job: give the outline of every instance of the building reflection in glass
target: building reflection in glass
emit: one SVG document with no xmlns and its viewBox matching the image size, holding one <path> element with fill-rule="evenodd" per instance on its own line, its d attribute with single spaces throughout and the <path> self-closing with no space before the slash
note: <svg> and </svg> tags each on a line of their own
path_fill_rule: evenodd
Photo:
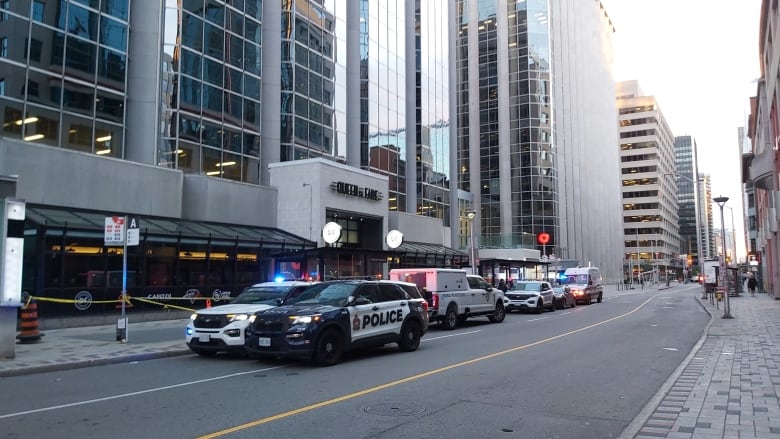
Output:
<svg viewBox="0 0 780 439">
<path fill-rule="evenodd" d="M 282 3 L 282 21 L 281 154 L 282 161 L 321 157 L 343 159 L 346 152 L 346 57 L 346 4 L 342 2 L 326 2 L 306 0 L 295 0 Z"/>
<path fill-rule="evenodd" d="M 161 134 L 157 161 L 158 165 L 210 176 L 258 184 L 259 178 L 261 20 L 261 4 L 258 0 L 225 3 L 213 0 L 175 2 L 165 6 L 164 17 L 163 38 Z"/>
<path fill-rule="evenodd" d="M 484 1 L 479 3 L 477 21 L 469 20 L 467 2 L 458 0 L 455 5 L 459 26 L 456 42 L 457 96 L 458 126 L 469 126 L 468 104 L 475 98 L 479 101 L 478 133 L 460 128 L 457 141 L 458 188 L 478 193 L 480 198 L 480 246 L 493 248 L 524 246 L 524 235 L 546 232 L 553 238 L 548 247 L 555 245 L 557 233 L 557 177 L 555 169 L 557 154 L 553 144 L 550 57 L 549 7 L 546 0 L 529 0 L 524 2 Z M 469 53 L 468 30 L 478 32 L 478 78 L 468 78 Z M 476 158 L 469 155 L 470 136 L 478 136 L 479 152 L 479 181 L 470 180 L 470 172 Z M 508 90 L 499 85 L 498 58 L 506 58 L 508 66 Z M 498 29 L 502 25 L 508 29 L 508 44 L 498 41 Z M 506 23 L 498 23 L 497 7 L 506 7 Z M 499 134 L 508 134 L 508 148 L 499 149 Z M 501 193 L 500 182 L 510 178 L 510 194 Z M 499 94 L 508 97 L 508 108 L 499 107 Z M 499 126 L 499 114 L 509 114 L 507 126 Z M 511 197 L 511 212 L 502 212 L 502 206 L 506 206 L 505 197 Z M 509 175 L 501 175 L 500 167 L 509 161 Z M 504 229 L 502 218 L 510 218 L 511 229 Z M 478 96 L 470 96 L 470 88 L 478 91 Z"/>
<path fill-rule="evenodd" d="M 3 135 L 29 142 L 58 146 L 101 155 L 124 157 L 124 126 L 126 98 L 126 76 L 129 0 L 105 1 L 101 4 L 94 2 L 86 4 L 49 0 L 16 1 L 2 0 L 0 4 L 0 105 L 3 116 Z"/>
</svg>

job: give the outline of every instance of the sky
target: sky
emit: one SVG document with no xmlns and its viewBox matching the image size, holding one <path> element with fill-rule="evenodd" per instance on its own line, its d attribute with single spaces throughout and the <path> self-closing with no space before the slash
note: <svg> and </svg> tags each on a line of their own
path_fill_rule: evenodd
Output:
<svg viewBox="0 0 780 439">
<path fill-rule="evenodd" d="M 644 94 L 654 96 L 674 135 L 692 135 L 698 144 L 699 172 L 710 174 L 713 198 L 722 195 L 730 198 L 726 205 L 734 210 L 724 209 L 725 230 L 736 229 L 737 257 L 741 260 L 745 254 L 741 172 L 741 152 L 738 142 L 737 128 L 746 125 L 749 98 L 756 94 L 756 79 L 761 75 L 758 37 L 761 0 L 601 0 L 614 26 L 614 72 L 616 81 L 637 79 Z M 713 227 L 720 229 L 720 208 L 713 203 Z"/>
</svg>

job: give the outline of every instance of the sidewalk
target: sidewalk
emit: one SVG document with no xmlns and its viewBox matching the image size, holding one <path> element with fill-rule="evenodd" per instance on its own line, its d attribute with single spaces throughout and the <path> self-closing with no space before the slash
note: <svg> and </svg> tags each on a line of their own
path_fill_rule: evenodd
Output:
<svg viewBox="0 0 780 439">
<path fill-rule="evenodd" d="M 128 330 L 128 343 L 116 342 L 116 325 L 106 325 L 41 331 L 45 334 L 38 343 L 28 344 L 17 343 L 15 347 L 15 357 L 11 359 L 0 359 L 0 377 L 10 376 L 107 364 L 136 361 L 191 353 L 185 342 L 184 329 L 189 319 L 140 322 L 136 323 L 130 322 Z"/>
<path fill-rule="evenodd" d="M 767 294 L 757 293 L 754 298 L 744 292 L 738 297 L 730 297 L 730 313 L 734 319 L 723 319 L 723 302 L 719 302 L 719 309 L 702 299 L 699 292 L 695 297 L 712 316 L 704 336 L 679 368 L 620 437 L 628 439 L 650 439 L 655 438 L 696 439 L 733 438 L 780 439 L 780 335 L 780 302 Z"/>
</svg>

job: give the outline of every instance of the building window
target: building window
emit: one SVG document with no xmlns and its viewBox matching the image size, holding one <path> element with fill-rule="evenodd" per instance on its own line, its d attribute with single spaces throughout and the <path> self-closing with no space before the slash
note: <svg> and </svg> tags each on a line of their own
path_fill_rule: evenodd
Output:
<svg viewBox="0 0 780 439">
<path fill-rule="evenodd" d="M 7 58 L 8 42 L 7 37 L 1 37 L 0 40 L 0 57 L 5 58 Z"/>
<path fill-rule="evenodd" d="M 0 10 L 8 10 L 9 8 L 9 4 L 10 0 L 3 0 L 1 1 L 0 2 Z M 0 12 L 0 22 L 2 22 L 8 20 L 8 14 L 5 12 Z"/>
<path fill-rule="evenodd" d="M 0 79 L 0 96 L 5 96 L 5 79 L 3 78 L 4 79 Z"/>
<path fill-rule="evenodd" d="M 45 5 L 43 1 L 38 0 L 34 0 L 32 7 L 32 20 L 43 23 L 44 21 L 44 9 Z"/>
</svg>

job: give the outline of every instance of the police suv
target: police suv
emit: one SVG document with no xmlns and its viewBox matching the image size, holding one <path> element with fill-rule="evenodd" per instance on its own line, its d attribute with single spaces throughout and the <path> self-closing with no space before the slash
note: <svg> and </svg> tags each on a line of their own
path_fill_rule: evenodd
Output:
<svg viewBox="0 0 780 439">
<path fill-rule="evenodd" d="M 260 283 L 248 287 L 228 304 L 199 310 L 191 315 L 190 320 L 185 330 L 186 342 L 189 348 L 194 352 L 202 356 L 211 355 L 221 351 L 229 351 L 244 352 L 244 329 L 248 325 L 250 316 L 255 312 L 280 305 L 294 298 L 313 283 L 304 281 L 281 281 Z"/>
<path fill-rule="evenodd" d="M 266 356 L 275 357 L 299 357 L 309 359 L 318 365 L 328 366 L 338 363 L 344 351 L 365 347 L 380 346 L 390 343 L 397 343 L 400 351 L 416 351 L 428 326 L 427 304 L 414 284 L 403 282 L 380 280 L 340 280 L 320 283 L 308 288 L 291 304 L 257 312 L 251 317 L 245 336 L 245 348 L 250 357 Z"/>
</svg>

